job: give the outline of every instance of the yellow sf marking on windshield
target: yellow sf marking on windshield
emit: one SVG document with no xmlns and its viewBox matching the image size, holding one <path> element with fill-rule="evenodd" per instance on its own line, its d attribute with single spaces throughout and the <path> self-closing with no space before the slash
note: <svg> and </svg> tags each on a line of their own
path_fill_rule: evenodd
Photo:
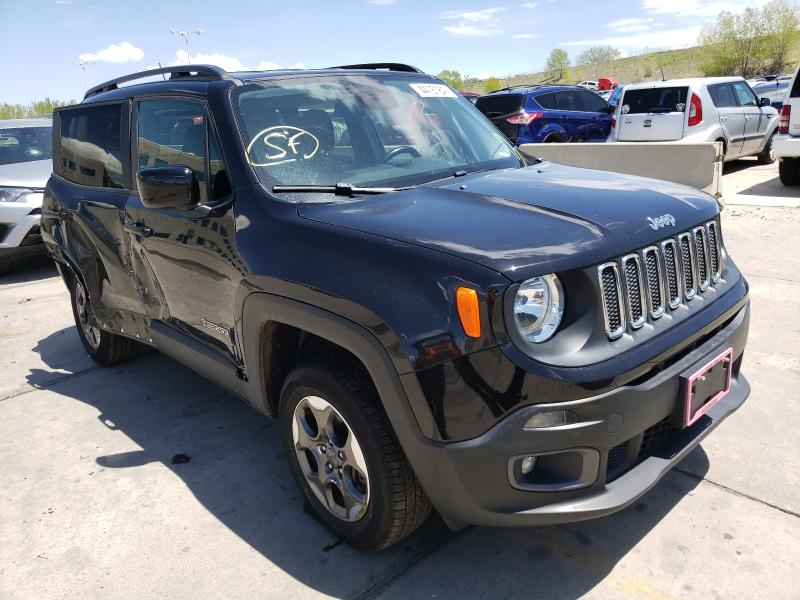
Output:
<svg viewBox="0 0 800 600">
<path fill-rule="evenodd" d="M 320 145 L 318 138 L 308 131 L 292 126 L 274 126 L 261 131 L 251 140 L 246 149 L 248 160 L 252 166 L 271 166 L 311 158 L 318 152 Z M 254 146 L 260 141 L 267 147 L 265 159 L 266 162 L 259 162 L 253 155 Z"/>
</svg>

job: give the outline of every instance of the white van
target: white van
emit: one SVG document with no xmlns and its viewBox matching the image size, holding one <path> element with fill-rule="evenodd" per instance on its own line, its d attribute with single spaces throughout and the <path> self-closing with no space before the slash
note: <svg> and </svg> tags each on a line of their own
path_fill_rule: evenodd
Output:
<svg viewBox="0 0 800 600">
<path fill-rule="evenodd" d="M 773 137 L 778 129 L 778 113 L 766 98 L 759 98 L 742 77 L 714 77 L 652 82 L 627 86 L 618 102 L 612 136 L 616 141 L 635 142 L 669 141 L 690 143 L 721 141 L 726 160 L 756 155 L 762 164 L 774 163 Z"/>
<path fill-rule="evenodd" d="M 800 67 L 799 65 L 795 72 L 782 108 L 780 115 L 779 131 L 774 143 L 776 155 L 779 159 L 779 174 L 781 182 L 788 186 L 800 185 L 800 78 L 798 74 Z"/>
</svg>

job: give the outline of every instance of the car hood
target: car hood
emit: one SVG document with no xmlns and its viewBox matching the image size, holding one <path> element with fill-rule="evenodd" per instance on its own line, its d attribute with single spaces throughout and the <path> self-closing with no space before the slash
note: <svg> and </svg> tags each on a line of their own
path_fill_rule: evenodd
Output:
<svg viewBox="0 0 800 600">
<path fill-rule="evenodd" d="M 406 191 L 328 203 L 299 204 L 298 211 L 302 217 L 426 247 L 473 261 L 499 272 L 515 282 L 534 275 L 593 265 L 677 233 L 716 215 L 718 206 L 712 197 L 695 189 L 667 182 L 613 173 L 542 163 L 531 167 L 474 174 L 414 188 Z M 650 219 L 670 214 L 675 222 L 653 230 Z"/>
<path fill-rule="evenodd" d="M 46 185 L 49 178 L 52 172 L 52 159 L 41 160 L 2 165 L 0 165 L 0 186 L 22 187 L 43 189 Z"/>
</svg>

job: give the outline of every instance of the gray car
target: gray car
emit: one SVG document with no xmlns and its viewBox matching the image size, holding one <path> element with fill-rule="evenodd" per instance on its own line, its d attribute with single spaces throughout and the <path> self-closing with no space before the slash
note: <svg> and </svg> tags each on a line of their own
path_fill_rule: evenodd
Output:
<svg viewBox="0 0 800 600">
<path fill-rule="evenodd" d="M 40 233 L 41 206 L 43 190 L 52 171 L 52 119 L 36 118 L 38 119 L 0 120 L 0 275 L 7 273 L 12 269 L 15 262 L 23 258 L 45 253 Z"/>
</svg>

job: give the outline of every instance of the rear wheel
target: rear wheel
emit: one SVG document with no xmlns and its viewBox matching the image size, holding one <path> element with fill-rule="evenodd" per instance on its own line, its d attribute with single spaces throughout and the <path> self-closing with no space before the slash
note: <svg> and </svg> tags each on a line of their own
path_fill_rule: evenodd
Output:
<svg viewBox="0 0 800 600">
<path fill-rule="evenodd" d="M 781 182 L 786 186 L 793 186 L 800 185 L 800 160 L 796 158 L 783 158 L 779 163 L 779 177 Z"/>
<path fill-rule="evenodd" d="M 70 280 L 70 290 L 73 314 L 80 339 L 88 355 L 96 362 L 102 365 L 112 365 L 127 360 L 136 354 L 140 346 L 136 341 L 102 330 L 97 322 L 87 294 L 82 284 L 73 276 Z"/>
<path fill-rule="evenodd" d="M 313 515 L 341 539 L 357 547 L 373 550 L 389 547 L 414 531 L 425 521 L 430 512 L 430 504 L 403 453 L 378 403 L 377 393 L 368 378 L 353 364 L 340 360 L 328 361 L 317 360 L 297 366 L 288 376 L 281 395 L 280 420 L 283 440 L 294 477 Z"/>
<path fill-rule="evenodd" d="M 775 134 L 773 134 L 767 141 L 765 146 L 761 152 L 757 155 L 758 163 L 765 165 L 774 163 L 776 157 L 773 143 Z"/>
</svg>

